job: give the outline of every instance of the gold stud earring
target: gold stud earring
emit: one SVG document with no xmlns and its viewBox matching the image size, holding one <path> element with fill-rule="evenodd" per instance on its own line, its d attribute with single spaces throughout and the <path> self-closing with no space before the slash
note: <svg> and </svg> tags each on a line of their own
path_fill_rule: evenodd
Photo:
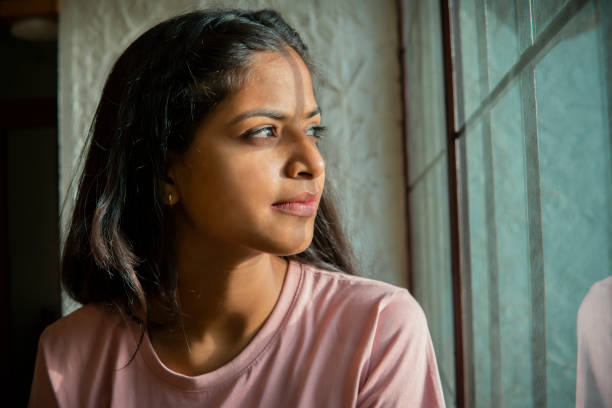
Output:
<svg viewBox="0 0 612 408">
<path fill-rule="evenodd" d="M 173 202 L 172 193 L 169 193 L 168 198 L 169 206 L 171 207 L 173 206 Z"/>
</svg>

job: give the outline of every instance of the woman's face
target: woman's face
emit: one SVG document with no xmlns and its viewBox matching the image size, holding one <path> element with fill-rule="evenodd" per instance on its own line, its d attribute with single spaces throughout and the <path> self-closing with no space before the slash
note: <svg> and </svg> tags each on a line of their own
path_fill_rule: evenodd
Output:
<svg viewBox="0 0 612 408">
<path fill-rule="evenodd" d="M 264 52 L 255 53 L 246 85 L 236 93 L 222 102 L 199 126 L 189 150 L 171 165 L 168 174 L 171 180 L 166 186 L 167 191 L 173 192 L 173 214 L 178 233 L 185 234 L 184 238 L 230 245 L 278 255 L 288 255 L 306 250 L 312 239 L 315 216 L 325 179 L 325 163 L 317 147 L 317 138 L 320 127 L 321 115 L 314 97 L 310 73 L 303 60 L 291 49 L 288 53 Z"/>
</svg>

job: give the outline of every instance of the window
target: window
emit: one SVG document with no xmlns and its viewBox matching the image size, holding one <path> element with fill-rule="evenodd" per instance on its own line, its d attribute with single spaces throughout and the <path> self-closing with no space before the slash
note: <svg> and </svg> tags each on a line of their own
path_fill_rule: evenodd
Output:
<svg viewBox="0 0 612 408">
<path fill-rule="evenodd" d="M 506 406 L 574 406 L 576 371 L 576 318 L 579 305 L 592 284 L 612 274 L 612 152 L 611 148 L 612 54 L 612 0 L 463 0 L 432 2 L 403 0 L 406 81 L 407 85 L 409 183 L 411 226 L 411 288 L 427 314 L 439 363 L 447 405 L 473 407 Z"/>
</svg>

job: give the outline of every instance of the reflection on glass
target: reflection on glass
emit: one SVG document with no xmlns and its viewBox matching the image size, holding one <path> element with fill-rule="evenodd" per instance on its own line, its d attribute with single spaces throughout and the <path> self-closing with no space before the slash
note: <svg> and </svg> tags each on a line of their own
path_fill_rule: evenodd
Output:
<svg viewBox="0 0 612 408">
<path fill-rule="evenodd" d="M 576 396 L 576 408 L 583 408 L 612 407 L 612 349 L 612 313 L 608 312 L 612 310 L 612 275 L 593 284 L 580 305 L 577 321 L 577 336 L 578 342 Z"/>
<path fill-rule="evenodd" d="M 611 169 L 610 130 L 608 126 L 608 105 L 605 82 L 602 37 L 598 12 L 591 1 L 563 30 L 555 46 L 536 66 L 536 85 L 540 158 L 544 267 L 546 279 L 546 338 L 548 397 L 549 406 L 562 406 L 574 400 L 576 361 L 576 317 L 579 305 L 591 285 L 609 275 L 612 271 Z"/>
</svg>

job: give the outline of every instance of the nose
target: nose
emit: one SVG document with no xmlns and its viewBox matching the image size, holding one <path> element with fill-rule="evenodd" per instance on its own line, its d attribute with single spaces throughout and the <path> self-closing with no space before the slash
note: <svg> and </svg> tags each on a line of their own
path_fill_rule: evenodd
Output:
<svg viewBox="0 0 612 408">
<path fill-rule="evenodd" d="M 290 153 L 289 160 L 286 167 L 287 176 L 291 178 L 296 178 L 315 179 L 324 173 L 325 169 L 325 162 L 312 136 L 310 136 L 301 131 L 296 131 L 292 132 L 292 136 L 286 139 L 291 139 Z"/>
</svg>

